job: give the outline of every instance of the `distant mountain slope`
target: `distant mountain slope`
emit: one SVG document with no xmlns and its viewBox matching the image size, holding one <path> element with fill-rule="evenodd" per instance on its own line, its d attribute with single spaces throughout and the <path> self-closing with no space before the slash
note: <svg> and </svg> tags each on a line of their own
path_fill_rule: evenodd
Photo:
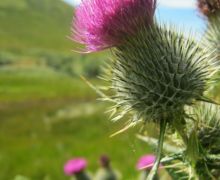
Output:
<svg viewBox="0 0 220 180">
<path fill-rule="evenodd" d="M 73 44 L 67 37 L 70 33 L 70 29 L 73 13 L 73 8 L 65 3 L 61 0 L 0 0 L 0 50 L 9 50 L 21 51 L 29 49 L 45 49 L 57 51 L 69 51 L 73 48 Z"/>
</svg>

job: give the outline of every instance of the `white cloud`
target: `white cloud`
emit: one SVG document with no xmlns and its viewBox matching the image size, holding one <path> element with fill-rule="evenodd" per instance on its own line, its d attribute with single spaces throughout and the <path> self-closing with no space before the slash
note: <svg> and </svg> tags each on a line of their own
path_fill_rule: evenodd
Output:
<svg viewBox="0 0 220 180">
<path fill-rule="evenodd" d="M 194 0 L 158 0 L 158 5 L 161 6 L 175 8 L 194 8 L 196 4 L 196 1 Z"/>
<path fill-rule="evenodd" d="M 173 8 L 194 8 L 196 4 L 196 0 L 158 0 L 158 6 L 168 7 Z M 81 1 L 82 0 L 63 0 L 73 5 L 78 5 Z"/>
</svg>

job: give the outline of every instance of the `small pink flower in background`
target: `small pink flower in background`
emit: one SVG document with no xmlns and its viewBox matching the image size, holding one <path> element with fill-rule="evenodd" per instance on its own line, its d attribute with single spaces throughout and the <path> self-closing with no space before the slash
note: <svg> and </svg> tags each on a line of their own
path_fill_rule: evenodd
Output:
<svg viewBox="0 0 220 180">
<path fill-rule="evenodd" d="M 156 162 L 156 158 L 155 156 L 150 154 L 151 155 L 145 155 L 141 157 L 140 158 L 138 161 L 138 163 L 136 165 L 137 170 L 151 169 L 153 167 L 155 160 Z M 159 166 L 162 167 L 162 164 Z"/>
<path fill-rule="evenodd" d="M 76 159 L 72 159 L 66 162 L 66 164 L 64 166 L 64 171 L 66 175 L 70 176 L 74 174 L 78 173 L 82 171 L 86 168 L 87 164 L 87 161 L 83 158 L 74 158 Z"/>
<path fill-rule="evenodd" d="M 81 4 L 76 8 L 75 15 L 72 28 L 72 38 L 73 40 L 86 46 L 86 52 L 92 52 L 119 45 L 128 36 L 133 36 L 139 29 L 147 27 L 153 23 L 153 18 L 155 10 L 156 4 L 156 0 L 83 0 Z"/>
</svg>

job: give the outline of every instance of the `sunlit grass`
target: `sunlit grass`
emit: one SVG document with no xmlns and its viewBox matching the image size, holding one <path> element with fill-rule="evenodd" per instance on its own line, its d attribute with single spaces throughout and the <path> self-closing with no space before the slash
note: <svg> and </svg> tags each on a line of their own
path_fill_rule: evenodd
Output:
<svg viewBox="0 0 220 180">
<path fill-rule="evenodd" d="M 45 179 L 47 178 L 57 180 L 69 179 L 63 174 L 63 164 L 70 158 L 76 156 L 85 156 L 89 161 L 89 170 L 94 173 L 98 166 L 98 159 L 101 154 L 107 154 L 112 158 L 112 162 L 115 167 L 120 170 L 123 175 L 124 179 L 132 180 L 136 178 L 138 174 L 135 169 L 135 164 L 139 156 L 150 151 L 148 146 L 136 139 L 134 134 L 138 129 L 131 130 L 127 133 L 118 136 L 114 138 L 109 138 L 110 135 L 124 126 L 124 124 L 115 124 L 109 120 L 108 115 L 104 113 L 107 107 L 104 103 L 99 103 L 96 99 L 96 94 L 79 78 L 73 78 L 61 73 L 57 73 L 52 70 L 42 68 L 20 69 L 6 68 L 0 70 L 0 112 L 1 116 L 0 127 L 0 164 L 1 168 L 0 175 L 0 179 L 12 179 L 18 174 L 27 176 L 34 180 Z M 92 80 L 95 85 L 100 83 L 96 80 Z"/>
<path fill-rule="evenodd" d="M 91 90 L 89 92 L 88 87 L 79 77 L 74 79 L 66 75 L 61 73 L 57 73 L 54 71 L 47 68 L 33 68 L 35 67 L 27 68 L 13 68 L 5 68 L 0 70 L 0 103 L 14 103 L 23 101 L 46 100 L 57 98 L 58 99 L 64 99 L 68 100 L 69 99 L 74 98 L 75 100 L 80 99 L 80 100 L 88 98 L 96 98 L 96 94 Z"/>
</svg>

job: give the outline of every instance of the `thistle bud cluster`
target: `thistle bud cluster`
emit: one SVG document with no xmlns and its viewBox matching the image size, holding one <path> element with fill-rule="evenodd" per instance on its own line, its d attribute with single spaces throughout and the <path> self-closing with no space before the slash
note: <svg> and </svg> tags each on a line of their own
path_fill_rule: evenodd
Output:
<svg viewBox="0 0 220 180">
<path fill-rule="evenodd" d="M 151 121 L 160 125 L 160 134 L 157 151 L 157 158 L 148 179 L 153 179 L 160 164 L 164 139 L 167 127 L 177 132 L 179 136 L 184 143 L 185 149 L 179 157 L 181 157 L 181 162 L 189 168 L 188 177 L 201 177 L 205 174 L 200 173 L 206 168 L 206 174 L 210 175 L 212 170 L 206 160 L 211 156 L 218 156 L 218 149 L 215 143 L 218 138 L 212 137 L 219 135 L 219 123 L 212 125 L 210 118 L 211 117 L 217 121 L 218 117 L 214 114 L 207 116 L 203 113 L 204 109 L 198 114 L 197 106 L 200 107 L 201 101 L 208 103 L 213 103 L 206 96 L 209 87 L 213 81 L 213 75 L 217 72 L 215 57 L 211 51 L 197 42 L 191 37 L 187 37 L 175 28 L 165 25 L 159 24 L 155 19 L 156 0 L 83 0 L 81 4 L 77 7 L 72 28 L 72 39 L 85 46 L 82 52 L 93 52 L 102 50 L 110 47 L 113 57 L 111 62 L 105 69 L 106 74 L 102 78 L 109 82 L 108 90 L 112 91 L 110 96 L 103 95 L 103 99 L 113 102 L 112 112 L 113 120 L 115 121 L 119 120 L 125 116 L 130 118 L 129 123 L 132 125 L 141 122 L 147 123 Z M 214 126 L 209 129 L 205 126 Z M 196 112 L 199 118 L 195 117 Z M 189 129 L 189 124 L 193 125 Z M 203 7 L 200 3 L 199 7 Z"/>
<path fill-rule="evenodd" d="M 220 58 L 220 17 L 220 0 L 198 0 L 198 8 L 202 14 L 206 17 L 207 17 L 207 27 L 204 38 L 204 45 L 210 47 L 211 50 L 215 50 L 214 54 L 213 52 L 211 56 L 215 57 L 219 64 Z"/>
</svg>

